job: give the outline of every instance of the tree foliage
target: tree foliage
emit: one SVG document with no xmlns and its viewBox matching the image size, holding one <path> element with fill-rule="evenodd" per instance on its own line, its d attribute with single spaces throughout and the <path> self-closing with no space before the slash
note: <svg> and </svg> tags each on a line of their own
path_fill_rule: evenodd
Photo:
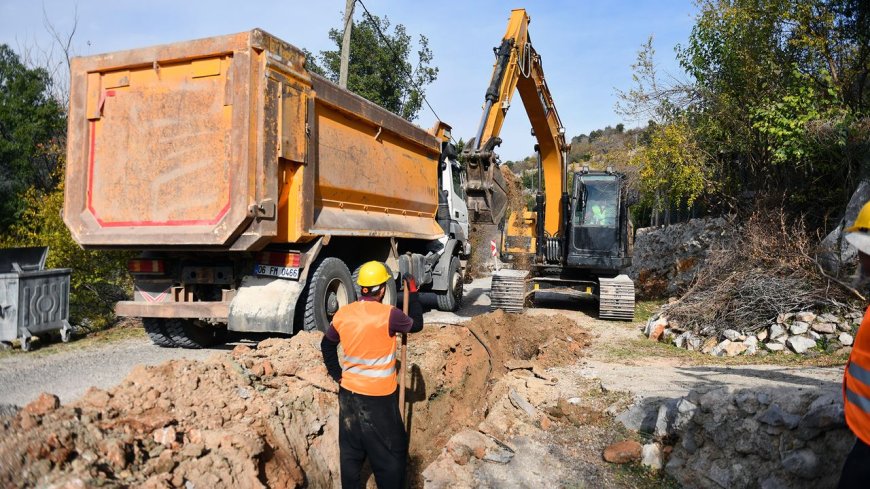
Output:
<svg viewBox="0 0 870 489">
<path fill-rule="evenodd" d="M 0 239 L 0 247 L 49 246 L 46 268 L 71 268 L 70 307 L 70 319 L 73 324 L 98 330 L 112 323 L 114 317 L 113 310 L 115 302 L 127 298 L 132 287 L 130 278 L 126 271 L 126 262 L 131 256 L 129 252 L 106 251 L 85 251 L 75 243 L 61 217 L 64 186 L 62 182 L 54 188 L 46 191 L 34 186 L 25 191 L 22 198 L 24 210 L 19 218 Z M 55 145 L 48 149 L 62 153 L 63 148 Z"/>
<path fill-rule="evenodd" d="M 651 130 L 649 143 L 633 156 L 640 162 L 640 187 L 649 204 L 658 210 L 663 210 L 665 206 L 675 202 L 685 202 L 689 207 L 710 185 L 702 154 L 695 141 L 691 128 L 685 123 L 676 121 L 665 125 L 654 126 Z"/>
<path fill-rule="evenodd" d="M 654 50 L 650 41 L 642 47 L 634 66 L 635 88 L 619 94 L 622 113 L 649 116 L 658 126 L 675 126 L 676 133 L 688 131 L 700 152 L 700 168 L 719 185 L 706 185 L 699 198 L 741 204 L 741 196 L 764 194 L 786 195 L 789 209 L 807 214 L 810 227 L 824 227 L 826 217 L 839 214 L 860 178 L 870 177 L 870 124 L 867 111 L 870 94 L 867 84 L 870 73 L 870 4 L 862 0 L 700 0 L 694 27 L 686 43 L 677 48 L 676 57 L 690 82 L 679 83 L 658 73 L 653 59 Z"/>
<path fill-rule="evenodd" d="M 3 43 L 0 47 L 0 232 L 8 228 L 24 210 L 23 193 L 31 186 L 44 190 L 52 188 L 57 182 L 55 171 L 58 163 L 55 153 L 46 148 L 62 141 L 65 130 L 65 113 L 63 108 L 51 95 L 52 80 L 43 68 L 30 68 L 24 65 L 16 53 Z"/>
<path fill-rule="evenodd" d="M 352 22 L 347 88 L 365 98 L 409 120 L 415 120 L 422 106 L 426 87 L 437 79 L 438 67 L 431 66 L 433 55 L 425 36 L 419 35 L 415 54 L 411 36 L 402 24 L 394 25 L 391 34 L 389 18 L 365 15 L 362 20 Z M 343 30 L 330 29 L 329 36 L 336 46 L 335 50 L 321 51 L 317 57 L 308 52 L 307 67 L 337 83 L 339 76 Z"/>
</svg>

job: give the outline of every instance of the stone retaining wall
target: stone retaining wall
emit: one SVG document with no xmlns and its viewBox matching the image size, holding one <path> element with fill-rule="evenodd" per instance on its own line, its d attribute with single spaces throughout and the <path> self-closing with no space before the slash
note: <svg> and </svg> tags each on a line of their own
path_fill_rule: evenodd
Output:
<svg viewBox="0 0 870 489">
<path fill-rule="evenodd" d="M 733 390 L 728 387 L 716 387 L 692 391 L 686 397 L 661 404 L 655 430 L 662 440 L 676 442 L 665 467 L 665 471 L 686 487 L 711 488 L 808 488 L 816 489 L 836 487 L 844 461 L 855 439 L 845 424 L 841 394 L 834 384 L 823 390 L 796 388 L 770 388 Z"/>
</svg>

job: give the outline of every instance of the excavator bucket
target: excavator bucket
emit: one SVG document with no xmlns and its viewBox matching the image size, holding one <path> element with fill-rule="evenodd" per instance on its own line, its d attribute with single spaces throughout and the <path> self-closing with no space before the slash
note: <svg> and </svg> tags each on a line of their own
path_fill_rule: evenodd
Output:
<svg viewBox="0 0 870 489">
<path fill-rule="evenodd" d="M 508 200 L 507 195 L 507 185 L 497 163 L 493 161 L 483 161 L 477 158 L 468 158 L 466 165 L 466 201 L 469 212 L 469 222 L 473 224 L 492 224 L 497 225 L 501 223 L 506 213 Z"/>
</svg>

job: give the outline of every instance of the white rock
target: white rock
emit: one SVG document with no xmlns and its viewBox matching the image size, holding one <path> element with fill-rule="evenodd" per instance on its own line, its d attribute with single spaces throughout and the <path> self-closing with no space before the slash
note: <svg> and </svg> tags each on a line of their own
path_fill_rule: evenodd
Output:
<svg viewBox="0 0 870 489">
<path fill-rule="evenodd" d="M 830 313 L 824 313 L 819 316 L 816 320 L 817 322 L 828 323 L 836 323 L 839 319 L 834 315 Z"/>
<path fill-rule="evenodd" d="M 725 347 L 725 354 L 730 357 L 736 356 L 746 351 L 750 347 L 741 342 L 732 342 L 731 344 Z"/>
<path fill-rule="evenodd" d="M 796 314 L 795 317 L 797 321 L 805 322 L 809 323 L 815 320 L 816 316 L 815 314 L 809 311 L 801 311 Z"/>
<path fill-rule="evenodd" d="M 768 334 L 767 330 L 763 329 L 757 333 L 756 337 L 758 341 L 763 341 L 768 338 Z"/>
<path fill-rule="evenodd" d="M 691 335 L 690 334 L 689 332 L 683 332 L 674 339 L 674 345 L 678 347 L 679 348 L 684 348 L 687 346 L 686 343 L 687 338 Z"/>
<path fill-rule="evenodd" d="M 775 324 L 770 327 L 770 338 L 775 339 L 787 335 L 786 328 L 779 324 Z"/>
<path fill-rule="evenodd" d="M 843 321 L 838 324 L 838 328 L 840 331 L 847 332 L 851 332 L 852 328 L 849 322 L 847 321 Z"/>
<path fill-rule="evenodd" d="M 786 313 L 784 314 L 779 314 L 777 317 L 777 321 L 776 319 L 777 324 L 783 324 L 787 322 L 789 320 L 794 317 L 794 313 Z"/>
<path fill-rule="evenodd" d="M 786 342 L 788 338 L 787 334 L 783 336 L 781 336 L 773 340 L 774 341 L 779 343 L 783 345 L 785 345 Z"/>
<path fill-rule="evenodd" d="M 745 339 L 743 343 L 748 347 L 751 346 L 757 346 L 759 339 L 755 336 L 750 336 Z"/>
<path fill-rule="evenodd" d="M 729 340 L 733 341 L 737 341 L 740 335 L 741 334 L 737 331 L 732 329 L 727 329 L 722 332 L 723 337 Z"/>
<path fill-rule="evenodd" d="M 793 336 L 788 339 L 786 343 L 789 348 L 796 353 L 800 354 L 805 353 L 808 349 L 813 348 L 816 346 L 815 340 L 802 336 Z"/>
<path fill-rule="evenodd" d="M 824 334 L 829 334 L 834 333 L 837 329 L 837 324 L 833 322 L 816 322 L 812 324 L 812 330 Z"/>
<path fill-rule="evenodd" d="M 807 333 L 807 334 L 811 339 L 815 340 L 819 340 L 821 337 L 822 336 L 814 331 L 810 330 Z"/>
<path fill-rule="evenodd" d="M 663 466 L 663 454 L 660 445 L 657 443 L 650 443 L 652 444 L 643 445 L 642 450 L 642 455 L 641 464 L 654 470 L 661 470 Z"/>
<path fill-rule="evenodd" d="M 721 342 L 717 345 L 711 350 L 710 354 L 714 356 L 724 356 L 726 353 L 726 349 L 733 343 L 727 339 Z"/>
<path fill-rule="evenodd" d="M 789 331 L 792 335 L 799 335 L 803 334 L 807 332 L 809 328 L 809 323 L 801 321 L 796 321 L 790 326 Z"/>
<path fill-rule="evenodd" d="M 851 346 L 853 343 L 854 339 L 851 334 L 844 332 L 839 335 L 838 339 L 841 344 L 845 346 Z"/>
<path fill-rule="evenodd" d="M 765 346 L 768 350 L 776 352 L 782 351 L 785 347 L 782 343 L 776 342 L 771 342 L 766 344 L 765 345 Z"/>
</svg>

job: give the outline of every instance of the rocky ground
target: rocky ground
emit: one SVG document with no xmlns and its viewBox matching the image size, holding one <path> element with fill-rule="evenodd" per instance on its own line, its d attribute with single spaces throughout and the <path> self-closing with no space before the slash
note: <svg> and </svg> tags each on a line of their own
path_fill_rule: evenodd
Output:
<svg viewBox="0 0 870 489">
<path fill-rule="evenodd" d="M 556 295 L 542 295 L 537 308 L 520 315 L 487 313 L 486 280 L 466 285 L 466 306 L 456 316 L 433 311 L 426 314 L 427 330 L 410 338 L 408 427 L 411 435 L 410 474 L 414 487 L 656 487 L 665 482 L 656 476 L 604 462 L 601 454 L 608 445 L 623 440 L 649 442 L 654 436 L 656 403 L 685 396 L 704 406 L 691 393 L 716 387 L 758 389 L 771 386 L 819 394 L 837 389 L 841 368 L 699 365 L 681 360 L 634 354 L 627 360 L 614 355 L 612 349 L 639 339 L 639 325 L 594 320 L 594 305 Z M 44 395 L 21 410 L 0 415 L 0 486 L 31 486 L 80 487 L 84 485 L 166 487 L 333 487 L 338 479 L 335 386 L 322 369 L 317 334 L 301 334 L 294 338 L 232 344 L 233 351 L 197 352 L 198 358 L 174 360 L 157 365 L 135 367 L 118 385 L 65 394 L 63 406 L 54 396 Z M 124 345 L 104 350 L 104 361 L 88 361 L 89 370 L 125 373 L 131 368 L 122 362 Z M 40 375 L 50 381 L 53 357 L 60 369 L 76 370 L 71 358 L 55 355 L 35 361 Z M 0 362 L 7 370 L 26 375 L 31 371 L 25 355 L 15 355 Z M 5 386 L 14 384 L 14 375 L 0 372 L 0 403 L 11 402 Z M 30 382 L 17 396 L 28 401 L 37 397 Z M 87 374 L 78 374 L 78 386 L 92 385 Z"/>
</svg>

